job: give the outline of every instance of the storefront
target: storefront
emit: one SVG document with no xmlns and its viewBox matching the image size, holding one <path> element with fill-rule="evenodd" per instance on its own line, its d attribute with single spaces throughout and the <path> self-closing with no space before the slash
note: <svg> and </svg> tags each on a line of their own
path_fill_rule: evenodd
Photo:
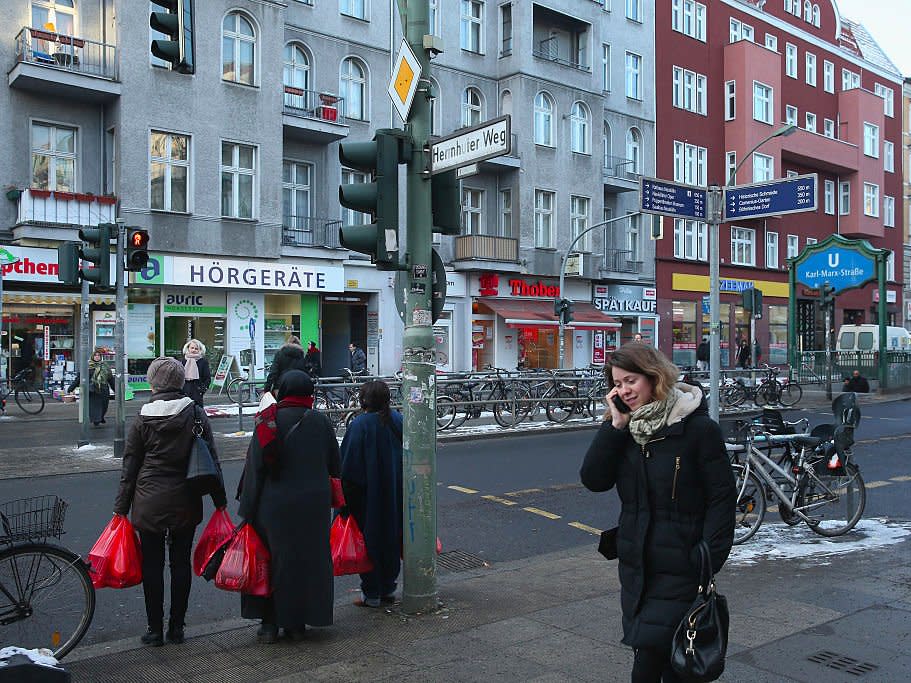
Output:
<svg viewBox="0 0 911 683">
<path fill-rule="evenodd" d="M 605 339 L 605 350 L 609 352 L 626 342 L 633 340 L 637 333 L 642 335 L 643 341 L 655 345 L 657 336 L 657 291 L 655 287 L 623 284 L 592 284 L 592 303 L 596 309 L 617 319 L 621 324 L 620 328 L 607 333 Z"/>
</svg>

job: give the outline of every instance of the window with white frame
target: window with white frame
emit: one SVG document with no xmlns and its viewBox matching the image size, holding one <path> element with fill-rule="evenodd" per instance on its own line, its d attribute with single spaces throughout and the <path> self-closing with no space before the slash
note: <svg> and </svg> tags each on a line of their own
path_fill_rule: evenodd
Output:
<svg viewBox="0 0 911 683">
<path fill-rule="evenodd" d="M 864 155 L 872 157 L 879 158 L 880 135 L 879 126 L 866 122 L 863 123 L 864 132 Z"/>
<path fill-rule="evenodd" d="M 77 31 L 76 23 L 77 17 L 75 0 L 31 0 L 31 28 L 42 29 L 66 36 L 75 36 Z"/>
<path fill-rule="evenodd" d="M 851 187 L 849 182 L 841 182 L 839 186 L 839 211 L 840 215 L 849 215 L 851 211 Z"/>
<path fill-rule="evenodd" d="M 547 93 L 542 91 L 537 94 L 534 101 L 534 138 L 535 144 L 550 146 L 554 146 L 553 137 L 553 117 L 554 103 L 552 97 Z"/>
<path fill-rule="evenodd" d="M 894 143 L 890 141 L 883 141 L 883 150 L 884 170 L 887 172 L 894 172 Z"/>
<path fill-rule="evenodd" d="M 749 228 L 731 227 L 731 263 L 734 265 L 742 265 L 751 266 L 755 265 L 755 230 Z"/>
<path fill-rule="evenodd" d="M 736 152 L 730 151 L 725 154 L 725 182 L 730 185 L 736 185 L 736 178 L 734 177 L 734 173 L 737 167 L 737 159 Z"/>
<path fill-rule="evenodd" d="M 463 91 L 461 105 L 461 126 L 465 127 L 477 125 L 484 119 L 483 104 L 483 98 L 481 92 L 475 87 L 468 87 Z"/>
<path fill-rule="evenodd" d="M 765 35 L 765 46 L 770 50 L 777 52 L 777 48 L 778 42 L 777 36 L 767 33 Z"/>
<path fill-rule="evenodd" d="M 731 18 L 730 21 L 730 42 L 735 43 L 741 40 L 753 41 L 754 37 L 754 30 L 752 26 L 744 23 L 737 19 Z"/>
<path fill-rule="evenodd" d="M 732 80 L 725 83 L 725 120 L 730 121 L 736 119 L 736 81 Z"/>
<path fill-rule="evenodd" d="M 816 55 L 807 51 L 805 54 L 805 79 L 807 84 L 815 88 L 817 84 L 817 68 Z"/>
<path fill-rule="evenodd" d="M 814 4 L 812 10 L 812 23 L 816 28 L 820 28 L 821 22 L 821 15 L 820 8 L 818 4 Z"/>
<path fill-rule="evenodd" d="M 367 0 L 340 0 L 339 6 L 341 14 L 360 19 L 367 19 Z"/>
<path fill-rule="evenodd" d="M 506 56 L 512 54 L 513 36 L 512 3 L 502 4 L 500 9 L 501 25 L 501 47 L 500 56 Z"/>
<path fill-rule="evenodd" d="M 824 59 L 823 68 L 823 86 L 825 91 L 829 93 L 835 93 L 835 65 L 830 61 Z"/>
<path fill-rule="evenodd" d="M 807 245 L 809 246 L 817 243 L 819 241 L 815 238 L 811 237 L 807 237 L 806 242 Z"/>
<path fill-rule="evenodd" d="M 779 268 L 779 251 L 778 232 L 766 232 L 765 261 L 766 268 L 775 269 Z"/>
<path fill-rule="evenodd" d="M 805 117 L 805 127 L 807 131 L 815 133 L 816 132 L 817 118 L 815 114 L 816 113 L 806 112 Z"/>
<path fill-rule="evenodd" d="M 221 146 L 221 213 L 223 217 L 250 219 L 254 217 L 256 173 L 256 148 L 252 145 L 222 141 Z"/>
<path fill-rule="evenodd" d="M 636 214 L 628 212 L 629 222 L 628 228 L 626 234 L 626 247 L 629 254 L 628 259 L 631 261 L 639 261 L 641 236 L 641 214 Z"/>
<path fill-rule="evenodd" d="M 554 246 L 553 241 L 553 216 L 555 193 L 550 191 L 536 189 L 535 194 L 534 215 L 535 237 L 535 248 L 551 248 Z"/>
<path fill-rule="evenodd" d="M 306 109 L 308 105 L 307 92 L 311 89 L 310 78 L 311 72 L 309 55 L 300 43 L 287 43 L 284 49 L 283 81 L 284 91 L 284 104 L 289 107 L 300 109 Z"/>
<path fill-rule="evenodd" d="M 886 263 L 886 267 L 885 280 L 894 282 L 896 278 L 895 275 L 895 254 L 892 250 L 887 254 Z"/>
<path fill-rule="evenodd" d="M 512 197 L 512 189 L 502 189 L 499 195 L 500 204 L 499 219 L 499 236 L 506 237 L 513 237 Z"/>
<path fill-rule="evenodd" d="M 831 180 L 824 180 L 824 210 L 826 214 L 833 215 L 835 214 L 835 181 Z"/>
<path fill-rule="evenodd" d="M 880 209 L 879 194 L 880 196 L 880 187 L 876 184 L 864 182 L 864 215 L 871 217 L 879 217 Z"/>
<path fill-rule="evenodd" d="M 628 51 L 627 50 L 625 64 L 625 93 L 628 98 L 642 100 L 642 56 Z"/>
<path fill-rule="evenodd" d="M 706 223 L 691 220 L 679 219 L 674 219 L 674 254 L 675 258 L 706 261 L 707 257 L 707 250 L 708 244 Z"/>
<path fill-rule="evenodd" d="M 576 102 L 572 105 L 570 118 L 571 128 L 571 151 L 577 153 L 590 154 L 589 133 L 589 113 L 587 107 L 582 102 Z"/>
<path fill-rule="evenodd" d="M 608 93 L 611 89 L 611 46 L 608 44 L 602 44 L 602 76 L 603 90 Z"/>
<path fill-rule="evenodd" d="M 759 153 L 754 153 L 753 158 L 753 182 L 762 182 L 774 179 L 774 157 Z"/>
<path fill-rule="evenodd" d="M 590 212 L 590 198 L 581 196 L 572 195 L 570 203 L 570 216 L 571 236 L 574 240 L 585 231 L 589 226 Z M 575 248 L 581 251 L 591 251 L 591 233 L 588 233 L 578 242 Z"/>
<path fill-rule="evenodd" d="M 753 118 L 755 120 L 769 124 L 773 123 L 773 113 L 774 109 L 773 98 L 773 91 L 772 87 L 757 81 L 753 81 Z"/>
<path fill-rule="evenodd" d="M 706 6 L 702 3 L 691 0 L 672 0 L 672 29 L 702 42 L 706 42 Z"/>
<path fill-rule="evenodd" d="M 860 87 L 860 74 L 844 68 L 842 70 L 842 90 L 850 90 Z"/>
<path fill-rule="evenodd" d="M 674 66 L 673 71 L 673 106 L 703 115 L 706 115 L 706 76 Z"/>
<path fill-rule="evenodd" d="M 441 36 L 441 20 L 440 7 L 439 7 L 441 0 L 428 0 L 428 14 L 430 31 L 434 35 Z M 507 5 L 503 7 L 509 7 Z"/>
<path fill-rule="evenodd" d="M 786 123 L 793 125 L 797 125 L 798 111 L 797 107 L 792 105 L 786 105 L 785 115 L 785 119 Z"/>
<path fill-rule="evenodd" d="M 255 85 L 255 64 L 256 36 L 252 21 L 238 11 L 227 13 L 223 21 L 222 34 L 222 79 L 226 81 L 248 85 Z"/>
<path fill-rule="evenodd" d="M 343 60 L 341 64 L 339 87 L 340 95 L 343 99 L 346 117 L 359 120 L 367 120 L 367 108 L 368 104 L 366 68 L 361 61 L 352 57 Z"/>
<path fill-rule="evenodd" d="M 794 4 L 795 0 L 784 0 L 784 8 L 785 12 L 793 14 L 793 12 Z"/>
<path fill-rule="evenodd" d="M 642 5 L 641 0 L 626 0 L 626 18 L 638 22 L 642 22 Z"/>
<path fill-rule="evenodd" d="M 808 0 L 804 0 L 804 20 L 807 22 L 812 22 L 812 3 Z"/>
<path fill-rule="evenodd" d="M 463 234 L 479 235 L 483 233 L 483 211 L 484 191 L 480 189 L 462 187 L 462 220 Z"/>
<path fill-rule="evenodd" d="M 77 183 L 77 151 L 76 128 L 36 122 L 31 123 L 31 187 L 38 189 L 71 192 L 75 192 Z"/>
<path fill-rule="evenodd" d="M 798 255 L 799 251 L 799 237 L 796 235 L 792 235 L 788 234 L 786 240 L 786 258 L 794 258 Z"/>
<path fill-rule="evenodd" d="M 884 227 L 895 227 L 895 197 L 883 195 L 883 221 Z"/>
<path fill-rule="evenodd" d="M 826 118 L 824 121 L 824 135 L 829 138 L 835 139 L 835 122 L 831 119 Z"/>
<path fill-rule="evenodd" d="M 884 114 L 888 117 L 894 117 L 894 94 L 892 89 L 882 84 L 876 83 L 874 86 L 874 93 L 879 96 L 884 100 Z"/>
<path fill-rule="evenodd" d="M 312 165 L 308 163 L 289 160 L 284 160 L 282 166 L 282 197 L 283 225 L 300 230 L 312 230 L 308 220 L 311 215 Z"/>
<path fill-rule="evenodd" d="M 789 178 L 794 178 L 798 176 L 798 172 L 794 170 L 787 170 L 786 173 L 786 177 Z"/>
<path fill-rule="evenodd" d="M 483 0 L 460 0 L 460 46 L 462 50 L 477 53 L 482 53 L 484 4 Z"/>
<path fill-rule="evenodd" d="M 792 78 L 797 78 L 797 46 L 790 43 L 786 43 L 785 58 L 785 75 Z"/>
<path fill-rule="evenodd" d="M 371 221 L 371 216 L 367 213 L 359 212 L 343 207 L 341 211 L 342 225 L 368 225 Z M 368 174 L 342 168 L 341 177 L 342 184 L 354 184 L 371 182 L 371 178 Z"/>
<path fill-rule="evenodd" d="M 611 158 L 612 154 L 612 131 L 608 122 L 604 120 L 602 132 L 603 148 L 603 167 L 606 169 L 612 169 L 614 163 Z"/>
<path fill-rule="evenodd" d="M 150 133 L 150 208 L 154 210 L 181 212 L 188 212 L 189 181 L 190 175 L 189 136 L 153 130 Z"/>
<path fill-rule="evenodd" d="M 628 171 L 634 174 L 642 174 L 642 136 L 640 132 L 637 128 L 633 127 L 627 130 L 626 139 L 626 157 L 631 163 L 626 167 Z"/>
<path fill-rule="evenodd" d="M 706 185 L 707 171 L 707 148 L 678 141 L 674 141 L 674 181 L 701 186 Z"/>
</svg>

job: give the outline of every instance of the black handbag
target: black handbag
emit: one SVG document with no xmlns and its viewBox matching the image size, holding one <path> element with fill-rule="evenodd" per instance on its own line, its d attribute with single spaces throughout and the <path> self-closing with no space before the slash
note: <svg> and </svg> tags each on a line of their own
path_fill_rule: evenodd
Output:
<svg viewBox="0 0 911 683">
<path fill-rule="evenodd" d="M 671 665 L 678 675 L 691 683 L 706 683 L 717 680 L 724 672 L 729 623 L 729 613 L 726 598 L 716 591 L 708 545 L 703 539 L 697 546 L 700 557 L 700 583 L 697 597 L 684 616 L 673 637 L 671 649 Z"/>
<path fill-rule="evenodd" d="M 222 473 L 210 450 L 207 442 L 203 437 L 203 425 L 198 413 L 198 407 L 194 405 L 194 416 L 193 439 L 187 469 L 186 480 L 192 485 L 194 489 L 202 495 L 217 493 L 223 489 Z"/>
</svg>

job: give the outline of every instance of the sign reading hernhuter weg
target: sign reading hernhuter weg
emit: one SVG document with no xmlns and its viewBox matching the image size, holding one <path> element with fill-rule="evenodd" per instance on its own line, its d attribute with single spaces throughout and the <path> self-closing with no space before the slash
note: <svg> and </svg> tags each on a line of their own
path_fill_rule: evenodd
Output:
<svg viewBox="0 0 911 683">
<path fill-rule="evenodd" d="M 495 157 L 507 154 L 511 151 L 511 117 L 506 115 L 435 141 L 431 145 L 431 173 L 435 174 L 461 167 Z"/>
</svg>

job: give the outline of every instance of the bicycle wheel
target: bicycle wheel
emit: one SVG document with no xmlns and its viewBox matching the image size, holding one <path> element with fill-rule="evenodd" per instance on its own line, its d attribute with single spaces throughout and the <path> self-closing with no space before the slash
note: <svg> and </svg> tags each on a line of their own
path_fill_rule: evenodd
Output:
<svg viewBox="0 0 911 683">
<path fill-rule="evenodd" d="M 561 389 L 556 392 L 554 396 L 548 398 L 545 407 L 546 414 L 548 419 L 553 422 L 560 423 L 567 421 L 574 413 L 576 404 L 574 400 L 575 396 L 570 390 L 565 389 Z"/>
<path fill-rule="evenodd" d="M 803 392 L 801 386 L 798 384 L 793 382 L 789 382 L 783 386 L 780 394 L 779 401 L 783 406 L 788 407 L 794 406 L 801 400 Z"/>
<path fill-rule="evenodd" d="M 724 404 L 730 407 L 736 407 L 743 403 L 746 397 L 746 392 L 744 387 L 738 384 L 734 384 L 724 388 L 722 388 L 720 396 Z"/>
<path fill-rule="evenodd" d="M 441 395 L 436 397 L 436 422 L 438 430 L 444 430 L 449 428 L 453 423 L 457 412 L 454 404 L 454 400 L 450 397 L 445 395 Z"/>
<path fill-rule="evenodd" d="M 521 385 L 508 385 L 503 387 L 497 400 L 493 407 L 494 417 L 497 423 L 504 427 L 511 427 L 517 425 L 528 415 L 530 403 L 520 402 L 528 399 L 530 394 L 527 386 Z"/>
<path fill-rule="evenodd" d="M 756 391 L 753 399 L 755 404 L 759 407 L 773 405 L 778 402 L 779 386 L 776 382 L 763 381 L 756 387 Z"/>
<path fill-rule="evenodd" d="M 45 400 L 43 394 L 39 391 L 32 388 L 20 388 L 15 390 L 15 400 L 20 409 L 29 414 L 38 414 L 45 408 Z"/>
<path fill-rule="evenodd" d="M 75 647 L 87 631 L 93 617 L 95 606 L 95 592 L 85 565 L 79 556 L 61 547 L 38 543 L 32 543 L 4 549 L 0 554 L 0 621 L 4 642 L 30 649 L 42 647 L 50 649 L 59 660 Z"/>
<path fill-rule="evenodd" d="M 806 515 L 814 521 L 808 525 L 815 532 L 823 536 L 832 537 L 844 534 L 851 530 L 861 518 L 866 503 L 866 492 L 863 479 L 856 465 L 850 464 L 836 470 L 815 471 L 814 475 L 806 474 L 806 485 L 798 499 L 798 505 Z"/>
<path fill-rule="evenodd" d="M 243 378 L 238 377 L 231 380 L 226 387 L 226 392 L 231 402 L 236 404 L 238 401 L 239 395 L 242 390 L 242 386 Z"/>
<path fill-rule="evenodd" d="M 733 463 L 732 467 L 735 476 L 736 488 L 738 496 L 735 511 L 734 545 L 741 544 L 753 536 L 762 524 L 766 511 L 766 502 L 762 484 L 752 471 L 747 474 L 743 465 Z"/>
</svg>

